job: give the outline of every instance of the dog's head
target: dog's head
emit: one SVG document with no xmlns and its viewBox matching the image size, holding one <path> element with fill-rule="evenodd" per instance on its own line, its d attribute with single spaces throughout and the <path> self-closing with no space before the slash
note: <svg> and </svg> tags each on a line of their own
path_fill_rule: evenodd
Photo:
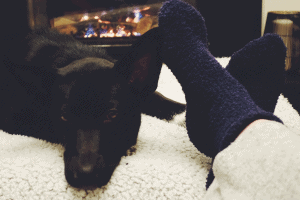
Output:
<svg viewBox="0 0 300 200">
<path fill-rule="evenodd" d="M 88 57 L 74 61 L 65 67 L 58 69 L 59 78 L 57 79 L 53 98 L 53 107 L 51 118 L 55 123 L 55 127 L 56 133 L 64 135 L 65 151 L 64 155 L 65 165 L 65 175 L 69 184 L 75 187 L 95 186 L 99 187 L 105 185 L 109 180 L 115 168 L 118 164 L 121 158 L 131 146 L 135 145 L 141 121 L 141 111 L 140 106 L 147 96 L 156 90 L 159 76 L 162 65 L 162 60 L 160 54 L 161 38 L 159 29 L 153 29 L 142 36 L 138 42 L 133 45 L 127 55 L 115 63 L 102 58 Z M 61 94 L 55 94 L 58 87 Z"/>
</svg>

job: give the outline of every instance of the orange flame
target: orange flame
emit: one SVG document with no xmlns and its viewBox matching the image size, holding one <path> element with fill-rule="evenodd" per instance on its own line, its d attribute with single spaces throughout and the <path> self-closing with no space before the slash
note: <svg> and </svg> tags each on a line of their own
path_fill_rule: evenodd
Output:
<svg viewBox="0 0 300 200">
<path fill-rule="evenodd" d="M 130 23 L 134 20 L 132 18 L 128 17 L 126 18 L 126 22 L 128 22 Z"/>
<path fill-rule="evenodd" d="M 87 15 L 83 16 L 80 20 L 81 21 L 85 21 L 89 20 L 89 17 Z"/>
<path fill-rule="evenodd" d="M 100 19 L 97 21 L 100 23 L 110 24 L 112 22 L 108 21 L 103 21 Z"/>
<path fill-rule="evenodd" d="M 152 7 L 146 7 L 142 9 L 143 11 L 148 10 Z"/>
</svg>

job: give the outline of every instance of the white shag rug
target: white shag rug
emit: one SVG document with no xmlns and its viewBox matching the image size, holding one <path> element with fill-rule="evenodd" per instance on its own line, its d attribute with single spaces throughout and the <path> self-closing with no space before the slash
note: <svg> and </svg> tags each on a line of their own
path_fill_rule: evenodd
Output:
<svg viewBox="0 0 300 200">
<path fill-rule="evenodd" d="M 178 124 L 182 123 L 182 119 L 178 119 L 171 123 L 166 122 L 143 114 L 141 126 L 136 147 L 136 153 L 122 158 L 120 164 L 116 169 L 110 181 L 105 187 L 99 188 L 93 191 L 88 190 L 86 191 L 70 187 L 65 180 L 64 172 L 63 149 L 61 145 L 51 143 L 26 136 L 16 135 L 11 135 L 0 130 L 0 199 L 12 199 L 16 200 L 21 199 L 69 199 L 73 200 L 80 199 L 97 199 L 106 200 L 115 199 L 119 200 L 128 199 L 132 200 L 141 199 L 145 200 L 158 199 L 169 199 L 173 200 L 180 199 L 186 200 L 195 199 L 200 199 L 205 193 L 206 176 L 210 167 L 211 158 L 207 157 L 198 151 L 189 140 L 186 129 Z M 185 103 L 184 95 L 178 82 L 169 69 L 164 65 L 161 73 L 157 90 L 167 97 Z M 300 134 L 300 117 L 285 97 L 281 95 L 279 99 L 274 113 L 283 120 L 286 125 L 296 130 Z M 229 58 L 219 58 L 218 61 L 225 67 L 229 61 Z"/>
</svg>

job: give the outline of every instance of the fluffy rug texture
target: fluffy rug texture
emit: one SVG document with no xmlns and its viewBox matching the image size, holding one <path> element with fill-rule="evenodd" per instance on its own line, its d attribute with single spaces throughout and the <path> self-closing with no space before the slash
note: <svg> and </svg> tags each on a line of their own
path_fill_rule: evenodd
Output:
<svg viewBox="0 0 300 200">
<path fill-rule="evenodd" d="M 122 158 L 120 164 L 116 169 L 110 181 L 105 187 L 99 188 L 93 191 L 89 190 L 82 190 L 70 187 L 65 180 L 64 172 L 63 149 L 61 145 L 55 144 L 25 136 L 17 135 L 13 135 L 0 131 L 0 199 L 73 199 L 99 199 L 103 200 L 116 199 L 190 199 L 201 199 L 206 192 L 205 189 L 206 177 L 210 168 L 211 159 L 197 150 L 189 140 L 186 130 L 182 125 L 184 122 L 184 118 L 179 118 L 169 123 L 147 115 L 143 115 L 135 153 Z M 157 90 L 167 97 L 180 102 L 185 103 L 185 98 L 180 85 L 169 69 L 164 65 L 161 73 Z M 285 97 L 281 95 L 276 105 L 275 114 L 283 120 L 285 125 L 293 129 L 300 134 L 300 117 Z M 218 61 L 225 67 L 229 61 L 229 58 L 219 58 Z"/>
</svg>

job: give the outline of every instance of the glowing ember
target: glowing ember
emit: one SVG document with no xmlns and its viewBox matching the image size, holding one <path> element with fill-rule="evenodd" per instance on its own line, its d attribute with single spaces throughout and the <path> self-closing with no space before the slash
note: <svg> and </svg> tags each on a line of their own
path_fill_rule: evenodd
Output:
<svg viewBox="0 0 300 200">
<path fill-rule="evenodd" d="M 133 35 L 136 36 L 141 36 L 141 34 L 137 32 L 133 32 Z"/>
<path fill-rule="evenodd" d="M 109 30 L 109 31 L 105 33 L 101 33 L 100 36 L 100 38 L 107 37 L 115 37 L 115 32 L 114 34 L 113 29 Z"/>
<path fill-rule="evenodd" d="M 94 30 L 91 24 L 89 24 L 88 29 L 85 35 L 84 34 L 84 38 L 90 38 L 94 36 L 95 37 L 97 37 L 97 34 Z"/>
<path fill-rule="evenodd" d="M 152 7 L 147 6 L 149 7 L 146 7 L 142 9 L 143 11 L 148 10 Z"/>
<path fill-rule="evenodd" d="M 127 17 L 125 21 L 129 23 L 130 23 L 134 20 L 132 18 L 128 17 Z"/>
<path fill-rule="evenodd" d="M 89 20 L 89 19 L 88 15 L 83 16 L 80 20 L 81 21 L 85 21 Z"/>
<path fill-rule="evenodd" d="M 130 31 L 125 29 L 126 27 L 123 25 L 121 25 L 116 29 L 117 31 L 115 34 L 114 29 L 110 28 L 108 29 L 110 30 L 104 29 L 108 27 L 102 27 L 102 29 L 100 31 L 100 36 L 99 36 L 100 38 L 113 37 L 127 37 L 131 36 L 131 32 Z"/>
<path fill-rule="evenodd" d="M 125 26 L 120 26 L 118 32 L 116 33 L 116 37 L 125 37 L 129 34 L 127 33 L 126 33 L 124 29 L 125 29 Z"/>
<path fill-rule="evenodd" d="M 132 32 L 129 28 L 124 25 L 120 25 L 116 26 L 117 27 L 107 24 L 109 25 L 102 25 L 100 30 L 99 33 L 100 33 L 99 36 L 100 38 L 115 37 L 128 37 L 132 35 L 135 36 L 141 36 L 141 34 L 135 31 Z"/>
<path fill-rule="evenodd" d="M 103 21 L 100 19 L 97 21 L 100 23 L 110 24 L 112 22 L 108 21 Z"/>
</svg>

